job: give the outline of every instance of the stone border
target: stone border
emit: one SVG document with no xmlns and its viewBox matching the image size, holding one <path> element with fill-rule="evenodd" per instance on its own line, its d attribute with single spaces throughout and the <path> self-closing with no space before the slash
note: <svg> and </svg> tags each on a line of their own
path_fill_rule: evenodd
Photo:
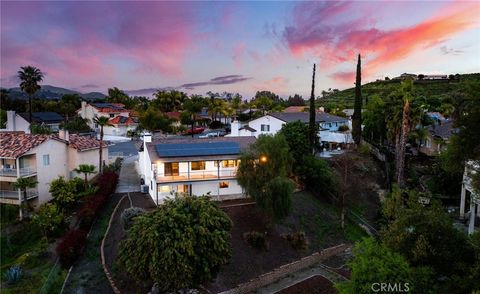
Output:
<svg viewBox="0 0 480 294">
<path fill-rule="evenodd" d="M 319 252 L 316 252 L 309 256 L 304 257 L 299 260 L 281 266 L 270 272 L 261 275 L 245 283 L 243 283 L 232 289 L 219 293 L 222 294 L 241 294 L 254 292 L 255 290 L 273 283 L 291 274 L 300 270 L 305 269 L 328 258 L 346 250 L 350 248 L 351 245 L 341 244 L 323 250 Z"/>
<path fill-rule="evenodd" d="M 111 274 L 108 269 L 106 265 L 105 259 L 104 248 L 104 244 L 107 236 L 111 227 L 113 220 L 118 208 L 122 202 L 127 196 L 128 195 L 124 195 L 119 201 L 115 207 L 111 215 L 106 231 L 102 240 L 100 249 L 101 253 L 101 260 L 103 269 L 106 276 L 109 282 L 114 293 L 119 294 L 121 294 L 120 290 L 117 288 Z"/>
</svg>

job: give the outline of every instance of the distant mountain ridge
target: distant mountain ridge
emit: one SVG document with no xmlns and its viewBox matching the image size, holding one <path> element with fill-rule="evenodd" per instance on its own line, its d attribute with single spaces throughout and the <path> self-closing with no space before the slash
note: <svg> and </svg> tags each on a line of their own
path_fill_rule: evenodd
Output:
<svg viewBox="0 0 480 294">
<path fill-rule="evenodd" d="M 63 95 L 70 94 L 77 94 L 83 98 L 87 100 L 105 99 L 106 95 L 100 92 L 94 92 L 82 93 L 77 91 L 64 88 L 47 85 L 41 85 L 41 88 L 35 95 L 37 98 L 50 100 L 51 99 L 60 99 Z M 16 88 L 5 89 L 9 91 L 9 97 L 16 99 L 28 99 L 28 96 L 18 87 L 14 87 Z"/>
</svg>

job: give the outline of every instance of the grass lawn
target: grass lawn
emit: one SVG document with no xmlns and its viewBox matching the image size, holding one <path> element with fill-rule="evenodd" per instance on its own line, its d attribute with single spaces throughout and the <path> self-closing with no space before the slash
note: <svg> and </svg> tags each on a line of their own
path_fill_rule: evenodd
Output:
<svg viewBox="0 0 480 294">
<path fill-rule="evenodd" d="M 41 234 L 40 230 L 28 221 L 25 221 L 10 228 L 8 228 L 15 232 L 7 234 L 2 232 L 1 241 L 1 271 L 2 293 L 52 293 L 59 292 L 62 286 L 66 271 L 61 269 L 60 266 L 55 264 L 54 256 L 48 249 L 54 247 L 54 244 L 48 244 Z M 22 277 L 17 283 L 10 285 L 6 282 L 5 272 L 13 265 L 20 265 L 22 268 Z"/>
</svg>

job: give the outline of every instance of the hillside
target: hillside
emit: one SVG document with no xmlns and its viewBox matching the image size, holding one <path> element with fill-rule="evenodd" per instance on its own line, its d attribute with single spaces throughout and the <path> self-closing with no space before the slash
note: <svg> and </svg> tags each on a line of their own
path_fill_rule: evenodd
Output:
<svg viewBox="0 0 480 294">
<path fill-rule="evenodd" d="M 60 99 L 63 95 L 68 94 L 77 94 L 87 100 L 103 99 L 107 96 L 99 92 L 81 93 L 80 92 L 64 88 L 47 85 L 42 85 L 40 91 L 35 94 L 36 97 L 42 99 Z M 9 97 L 16 99 L 28 99 L 28 97 L 19 87 L 7 89 L 9 92 Z"/>
<path fill-rule="evenodd" d="M 440 99 L 448 95 L 453 92 L 457 91 L 461 92 L 463 88 L 464 83 L 470 80 L 474 80 L 480 82 L 480 73 L 460 75 L 460 80 L 420 81 L 415 81 L 414 83 L 415 91 L 420 95 L 432 99 L 436 98 Z M 383 98 L 388 96 L 392 92 L 399 87 L 400 81 L 396 80 L 392 80 L 388 81 L 378 81 L 365 84 L 362 87 L 362 95 L 364 99 L 374 95 L 378 95 Z M 347 108 L 353 108 L 354 100 L 354 92 L 355 88 L 351 88 L 340 91 L 330 92 L 324 97 L 319 97 L 317 101 L 321 106 L 331 102 L 344 105 Z"/>
</svg>

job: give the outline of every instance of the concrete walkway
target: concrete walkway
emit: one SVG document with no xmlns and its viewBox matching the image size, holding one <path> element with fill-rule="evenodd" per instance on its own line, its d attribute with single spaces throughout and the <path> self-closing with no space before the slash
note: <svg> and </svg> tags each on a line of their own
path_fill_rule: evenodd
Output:
<svg viewBox="0 0 480 294">
<path fill-rule="evenodd" d="M 345 281 L 348 280 L 341 275 L 334 272 L 324 265 L 319 263 L 307 269 L 301 270 L 262 288 L 257 289 L 255 293 L 275 293 L 315 276 L 320 276 L 324 277 L 334 283 Z"/>
<path fill-rule="evenodd" d="M 119 178 L 119 182 L 116 188 L 116 193 L 139 192 L 140 190 L 140 177 L 138 171 L 138 155 L 134 155 L 136 156 L 125 157 L 122 163 L 122 166 L 120 172 Z"/>
</svg>

